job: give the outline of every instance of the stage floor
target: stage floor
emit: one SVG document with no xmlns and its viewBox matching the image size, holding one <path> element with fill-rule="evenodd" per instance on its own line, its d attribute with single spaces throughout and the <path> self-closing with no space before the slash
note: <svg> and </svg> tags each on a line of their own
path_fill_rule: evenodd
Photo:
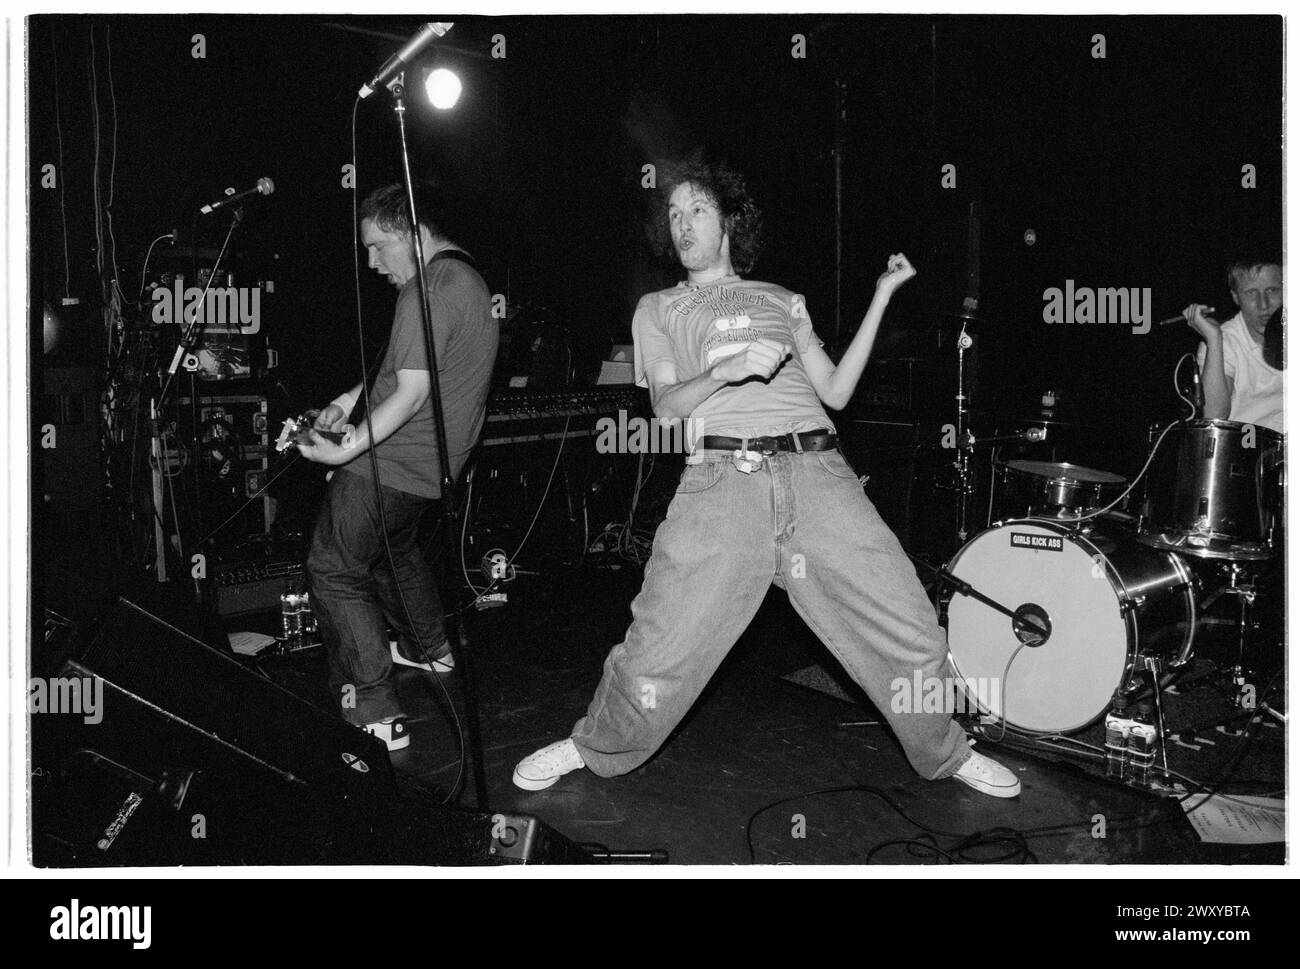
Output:
<svg viewBox="0 0 1300 969">
<path fill-rule="evenodd" d="M 560 577 L 522 577 L 509 587 L 509 605 L 471 616 L 489 810 L 534 814 L 568 838 L 617 850 L 664 849 L 673 864 L 915 865 L 970 861 L 1036 861 L 1041 864 L 1273 864 L 1285 861 L 1284 844 L 1228 845 L 1201 842 L 1174 797 L 1161 797 L 1105 779 L 1098 762 L 1037 745 L 978 743 L 1020 776 L 1023 793 L 1016 799 L 988 798 L 953 780 L 926 782 L 913 773 L 889 730 L 860 723 L 881 719 L 775 590 L 688 717 L 654 758 L 633 774 L 606 780 L 584 770 L 569 774 L 545 792 L 522 792 L 510 782 L 515 762 L 538 747 L 563 738 L 586 709 L 607 651 L 622 638 L 641 573 L 585 566 Z M 462 674 L 439 679 L 414 669 L 398 673 L 399 692 L 410 718 L 412 746 L 390 756 L 405 793 L 441 802 L 456 781 L 460 764 L 457 735 L 447 713 L 444 685 L 463 718 Z M 1224 794 L 1279 795 L 1284 785 L 1284 731 L 1265 724 L 1252 739 L 1209 732 L 1216 742 L 1198 750 L 1171 746 L 1171 768 L 1210 785 L 1233 769 Z M 258 663 L 276 681 L 323 707 L 329 706 L 322 649 L 267 657 Z M 1210 676 L 1167 703 L 1172 726 L 1207 723 L 1231 711 Z M 960 848 L 965 837 L 998 828 L 994 843 Z M 472 780 L 466 775 L 459 806 L 472 807 Z M 1098 743 L 1099 727 L 1075 736 L 1084 743 Z"/>
</svg>

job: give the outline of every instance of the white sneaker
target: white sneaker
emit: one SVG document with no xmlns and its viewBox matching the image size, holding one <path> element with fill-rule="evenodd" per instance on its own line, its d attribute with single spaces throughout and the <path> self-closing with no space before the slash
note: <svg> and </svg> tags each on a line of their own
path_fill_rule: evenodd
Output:
<svg viewBox="0 0 1300 969">
<path fill-rule="evenodd" d="M 452 672 L 456 666 L 453 655 L 449 653 L 443 657 L 429 662 L 421 662 L 409 659 L 402 655 L 396 640 L 390 640 L 390 652 L 392 660 L 395 664 L 414 668 L 438 674 L 446 674 Z"/>
<path fill-rule="evenodd" d="M 405 719 L 398 717 L 391 717 L 381 721 L 364 725 L 362 729 L 384 742 L 389 751 L 395 751 L 407 748 L 410 743 L 410 736 L 408 732 Z"/>
<path fill-rule="evenodd" d="M 974 789 L 991 796 L 1006 798 L 1018 796 L 1021 788 L 1020 781 L 1012 771 L 993 760 L 973 750 L 971 756 L 953 776 Z"/>
<path fill-rule="evenodd" d="M 517 787 L 531 791 L 542 790 L 552 786 L 561 776 L 586 766 L 571 738 L 547 746 L 522 759 L 516 766 L 512 780 Z"/>
</svg>

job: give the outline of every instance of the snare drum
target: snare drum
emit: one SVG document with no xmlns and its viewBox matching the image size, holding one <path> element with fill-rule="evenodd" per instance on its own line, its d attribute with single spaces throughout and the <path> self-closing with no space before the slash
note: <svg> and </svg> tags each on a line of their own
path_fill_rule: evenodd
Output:
<svg viewBox="0 0 1300 969">
<path fill-rule="evenodd" d="M 1142 656 L 1159 655 L 1167 668 L 1181 666 L 1191 658 L 1194 643 L 1197 595 L 1195 576 L 1181 557 L 1129 541 L 1110 551 L 1077 530 L 1041 519 L 1004 522 L 978 535 L 957 552 L 948 569 L 975 590 L 1010 609 L 1041 618 L 1047 634 L 1041 645 L 1022 645 L 1009 617 L 970 597 L 953 592 L 943 602 L 952 665 L 969 698 L 1015 731 L 1037 734 L 1065 733 L 1084 728 L 1105 714 L 1117 689 L 1125 688 L 1142 666 Z"/>
<path fill-rule="evenodd" d="M 1104 471 L 1064 462 L 1050 462 L 1026 460 L 1005 461 L 1005 467 L 1020 478 L 1020 483 L 1011 485 L 1008 489 L 1009 494 L 1029 495 L 1029 502 L 1023 514 L 1035 517 L 1073 518 L 1103 506 L 1127 482 L 1124 477 Z"/>
<path fill-rule="evenodd" d="M 1221 420 L 1198 420 L 1174 426 L 1166 434 L 1153 461 L 1147 485 L 1141 541 L 1147 545 L 1207 559 L 1264 560 L 1273 554 L 1276 526 L 1280 525 L 1279 480 L 1283 454 L 1283 437 L 1267 428 Z"/>
</svg>

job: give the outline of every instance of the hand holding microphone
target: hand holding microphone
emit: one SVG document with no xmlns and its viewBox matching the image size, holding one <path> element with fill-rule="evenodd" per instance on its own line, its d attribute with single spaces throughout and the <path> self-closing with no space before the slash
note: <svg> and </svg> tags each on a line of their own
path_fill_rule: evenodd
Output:
<svg viewBox="0 0 1300 969">
<path fill-rule="evenodd" d="M 1187 306 L 1183 312 L 1183 317 L 1191 328 L 1206 341 L 1221 338 L 1221 322 L 1208 314 L 1215 312 L 1215 307 L 1194 303 Z"/>
<path fill-rule="evenodd" d="M 1222 322 L 1209 315 L 1215 311 L 1215 307 L 1202 304 L 1192 303 L 1182 313 L 1159 320 L 1154 325 L 1158 327 L 1162 327 L 1185 323 L 1204 338 L 1209 339 L 1221 329 Z"/>
</svg>

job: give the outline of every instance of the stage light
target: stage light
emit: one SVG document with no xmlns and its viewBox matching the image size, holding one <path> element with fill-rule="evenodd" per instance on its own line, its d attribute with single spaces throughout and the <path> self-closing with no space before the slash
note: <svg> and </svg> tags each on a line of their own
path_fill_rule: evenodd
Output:
<svg viewBox="0 0 1300 969">
<path fill-rule="evenodd" d="M 429 73 L 426 79 L 425 86 L 427 96 L 434 107 L 441 110 L 446 110 L 455 106 L 462 92 L 462 83 L 456 74 L 446 68 L 439 68 Z"/>
</svg>

